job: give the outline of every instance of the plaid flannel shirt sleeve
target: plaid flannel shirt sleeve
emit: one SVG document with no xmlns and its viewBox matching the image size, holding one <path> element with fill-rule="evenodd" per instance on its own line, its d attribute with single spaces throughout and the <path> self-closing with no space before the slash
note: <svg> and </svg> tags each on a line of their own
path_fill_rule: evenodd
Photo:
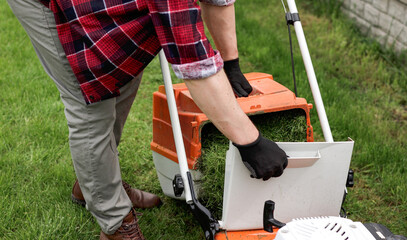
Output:
<svg viewBox="0 0 407 240">
<path fill-rule="evenodd" d="M 149 0 L 148 6 L 157 35 L 167 59 L 171 64 L 174 71 L 177 77 L 183 79 L 198 79 L 208 77 L 220 71 L 223 67 L 223 61 L 219 53 L 213 50 L 204 32 L 204 27 L 199 7 L 196 2 L 198 0 Z"/>
</svg>

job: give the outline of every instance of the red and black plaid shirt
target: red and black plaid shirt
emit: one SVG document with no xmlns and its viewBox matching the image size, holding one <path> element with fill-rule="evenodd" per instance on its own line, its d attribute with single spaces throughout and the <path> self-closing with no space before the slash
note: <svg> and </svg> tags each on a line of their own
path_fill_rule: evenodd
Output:
<svg viewBox="0 0 407 240">
<path fill-rule="evenodd" d="M 86 103 L 92 103 L 120 95 L 119 88 L 126 84 L 141 72 L 157 54 L 162 47 L 169 62 L 170 62 L 177 77 L 184 79 L 196 79 L 211 76 L 220 70 L 223 66 L 223 62 L 219 54 L 213 50 L 204 32 L 204 28 L 200 13 L 200 9 L 195 0 L 40 0 L 54 12 L 59 38 L 75 75 L 80 84 Z"/>
</svg>

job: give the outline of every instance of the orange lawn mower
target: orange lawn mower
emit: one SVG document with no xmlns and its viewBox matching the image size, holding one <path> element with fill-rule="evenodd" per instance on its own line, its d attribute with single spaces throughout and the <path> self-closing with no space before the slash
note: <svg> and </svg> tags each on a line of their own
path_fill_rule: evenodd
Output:
<svg viewBox="0 0 407 240">
<path fill-rule="evenodd" d="M 237 148 L 230 143 L 226 156 L 222 216 L 220 220 L 215 219 L 209 210 L 198 201 L 200 173 L 196 168 L 196 164 L 201 154 L 201 128 L 210 121 L 195 104 L 185 84 L 172 84 L 168 64 L 162 50 L 159 55 L 164 81 L 164 85 L 153 95 L 153 139 L 151 147 L 158 177 L 164 194 L 173 198 L 185 200 L 203 230 L 206 240 L 253 240 L 257 239 L 270 240 L 369 240 L 382 239 L 407 240 L 405 237 L 393 234 L 385 227 L 379 224 L 364 224 L 341 217 L 340 213 L 346 192 L 346 187 L 352 185 L 353 177 L 349 169 L 354 142 L 350 139 L 343 142 L 334 142 L 326 114 L 296 6 L 294 0 L 287 0 L 290 11 L 285 13 L 289 31 L 290 25 L 294 26 L 324 137 L 326 142 L 314 142 L 309 113 L 312 106 L 304 98 L 299 98 L 287 88 L 273 80 L 272 75 L 261 73 L 244 74 L 254 89 L 248 97 L 236 99 L 247 115 L 255 115 L 297 109 L 303 110 L 306 116 L 307 130 L 306 142 L 280 142 L 276 143 L 288 154 L 288 165 L 282 176 L 265 181 L 250 178 L 249 170 L 244 166 Z"/>
</svg>

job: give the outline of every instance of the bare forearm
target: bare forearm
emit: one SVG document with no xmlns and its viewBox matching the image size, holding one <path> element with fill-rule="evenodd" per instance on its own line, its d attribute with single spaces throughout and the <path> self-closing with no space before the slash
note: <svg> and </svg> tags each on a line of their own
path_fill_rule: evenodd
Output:
<svg viewBox="0 0 407 240">
<path fill-rule="evenodd" d="M 241 145 L 250 143 L 256 140 L 259 134 L 256 128 L 247 116 L 242 110 L 237 102 L 230 85 L 223 70 L 218 73 L 208 78 L 196 80 L 184 80 L 195 102 L 198 106 L 224 135 L 233 142 Z"/>
<path fill-rule="evenodd" d="M 234 5 L 224 6 L 216 6 L 204 3 L 201 2 L 202 16 L 207 27 L 213 39 L 217 49 L 220 51 L 222 58 L 226 61 L 238 58 L 237 40 L 236 36 L 235 17 Z"/>
</svg>

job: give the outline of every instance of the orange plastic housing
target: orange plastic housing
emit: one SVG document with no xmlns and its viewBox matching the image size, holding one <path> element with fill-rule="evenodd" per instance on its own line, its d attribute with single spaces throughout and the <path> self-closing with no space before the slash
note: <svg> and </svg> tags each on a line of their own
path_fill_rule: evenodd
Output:
<svg viewBox="0 0 407 240">
<path fill-rule="evenodd" d="M 237 231 L 222 231 L 216 234 L 215 239 L 216 240 L 267 240 L 271 240 L 275 239 L 277 232 L 280 229 L 273 229 L 272 233 L 267 232 L 263 230 L 257 230 Z"/>
<path fill-rule="evenodd" d="M 296 109 L 303 109 L 306 115 L 307 129 L 307 142 L 313 142 L 313 130 L 310 120 L 309 112 L 312 108 L 312 104 L 308 104 L 304 98 L 297 98 L 294 93 L 284 86 L 274 81 L 272 75 L 261 73 L 249 73 L 245 75 L 253 88 L 253 91 L 249 97 L 238 98 L 237 100 L 244 112 L 249 115 L 252 115 Z M 196 164 L 201 154 L 201 131 L 204 124 L 209 122 L 208 118 L 197 106 L 194 102 L 185 84 L 173 84 L 174 91 L 183 137 L 189 169 L 196 169 Z M 151 143 L 151 149 L 156 152 L 173 161 L 178 162 L 167 102 L 164 86 L 162 84 L 157 92 L 153 93 L 153 140 Z"/>
</svg>

